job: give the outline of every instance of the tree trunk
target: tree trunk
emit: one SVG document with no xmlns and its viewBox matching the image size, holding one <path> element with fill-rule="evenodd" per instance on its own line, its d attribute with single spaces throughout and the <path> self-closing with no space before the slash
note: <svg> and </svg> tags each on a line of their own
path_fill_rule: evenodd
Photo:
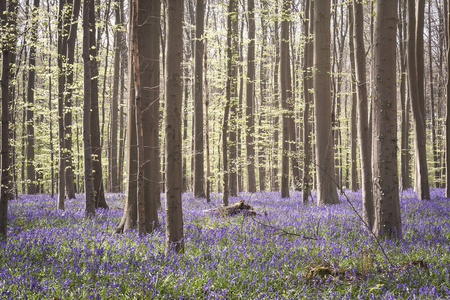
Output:
<svg viewBox="0 0 450 300">
<path fill-rule="evenodd" d="M 55 184 L 54 175 L 54 160 L 53 137 L 53 124 L 52 117 L 49 117 L 49 134 L 50 142 L 49 140 L 50 146 L 50 166 L 51 172 L 50 170 L 51 176 L 50 174 L 51 182 L 50 187 L 51 197 L 53 198 L 55 193 L 54 186 L 55 188 L 54 182 Z M 48 107 L 50 116 L 53 116 L 52 109 L 52 88 L 53 90 L 51 73 L 52 73 L 51 67 L 52 65 L 52 56 L 51 51 L 48 56 L 48 75 L 47 73 L 49 79 L 48 84 Z M 48 25 L 49 37 L 49 43 L 48 47 L 50 48 L 53 43 L 51 28 L 50 4 L 50 0 L 47 0 Z"/>
<path fill-rule="evenodd" d="M 248 8 L 247 6 L 248 14 L 248 37 L 247 60 L 246 96 L 246 157 L 247 179 L 247 191 L 251 193 L 256 192 L 255 167 L 255 157 L 254 138 L 255 132 L 253 115 L 254 111 L 255 83 L 255 39 L 256 35 L 255 30 L 255 5 L 254 0 L 247 0 Z"/>
<path fill-rule="evenodd" d="M 445 136 L 446 150 L 445 148 L 446 154 L 445 167 L 446 171 L 445 175 L 446 181 L 446 198 L 450 197 L 450 163 L 449 165 L 450 157 L 450 76 L 447 76 L 446 91 L 447 95 L 446 96 L 446 131 Z M 450 74 L 450 47 L 447 46 L 447 74 Z M 447 31 L 447 39 L 450 40 L 450 18 L 447 17 L 446 27 Z M 450 1 L 444 1 L 450 6 Z"/>
<path fill-rule="evenodd" d="M 126 153 L 126 199 L 123 214 L 120 222 L 116 229 L 116 233 L 126 232 L 136 227 L 137 217 L 137 180 L 138 166 L 137 162 L 138 158 L 137 144 L 136 121 L 134 75 L 134 62 L 133 47 L 131 43 L 133 39 L 133 22 L 129 22 L 128 35 L 129 46 L 128 49 L 128 86 L 129 98 L 127 110 L 127 132 L 126 147 L 128 150 Z M 128 12 L 128 20 L 133 20 L 133 8 L 134 10 L 133 0 L 129 0 L 128 5 L 130 8 Z"/>
<path fill-rule="evenodd" d="M 290 6 L 291 2 L 287 0 L 283 0 L 281 30 L 280 60 L 281 86 L 282 118 L 282 160 L 281 193 L 281 198 L 289 198 L 289 171 L 290 137 L 290 123 L 289 119 L 291 116 L 291 111 L 289 111 L 289 102 L 292 101 L 292 91 L 291 82 L 290 65 L 289 42 L 289 26 Z"/>
<path fill-rule="evenodd" d="M 196 14 L 195 49 L 194 55 L 195 65 L 195 72 L 194 89 L 195 93 L 194 122 L 194 196 L 198 198 L 205 198 L 204 183 L 204 146 L 203 123 L 203 60 L 204 48 L 203 44 L 204 24 L 204 0 L 196 0 Z"/>
<path fill-rule="evenodd" d="M 238 9 L 236 4 L 235 8 L 237 13 L 233 15 L 231 24 L 232 28 L 232 50 L 233 56 L 231 70 L 231 91 L 230 97 L 231 101 L 230 112 L 230 126 L 228 131 L 229 139 L 229 158 L 230 163 L 229 172 L 229 182 L 230 180 L 229 191 L 231 196 L 237 196 L 238 188 L 237 175 L 240 163 L 238 160 L 237 151 L 237 144 L 238 140 L 237 137 L 238 129 L 237 119 L 240 114 L 240 110 L 242 109 L 238 102 L 238 81 L 237 83 L 238 69 L 237 63 L 238 59 L 239 45 L 238 33 L 239 29 L 238 20 Z"/>
<path fill-rule="evenodd" d="M 307 0 L 305 10 L 307 14 L 308 21 L 305 21 L 304 28 L 305 36 L 308 37 L 305 46 L 304 54 L 303 77 L 303 90 L 305 105 L 303 113 L 304 126 L 303 127 L 303 141 L 304 153 L 303 168 L 304 166 L 303 177 L 302 199 L 303 203 L 307 203 L 311 188 L 311 177 L 310 173 L 312 158 L 311 131 L 311 119 L 313 96 L 310 91 L 313 87 L 312 77 L 313 57 L 313 35 L 314 13 L 314 1 Z"/>
<path fill-rule="evenodd" d="M 208 203 L 211 202 L 211 185 L 210 178 L 211 174 L 210 159 L 210 155 L 209 132 L 209 90 L 207 72 L 208 68 L 207 51 L 207 39 L 205 39 L 204 46 L 204 74 L 205 96 L 205 128 L 206 150 L 206 200 Z"/>
<path fill-rule="evenodd" d="M 408 0 L 407 11 L 407 16 L 408 20 L 407 25 L 408 42 L 407 47 L 407 55 L 409 87 L 414 122 L 415 134 L 415 157 L 416 191 L 420 199 L 430 199 L 429 185 L 428 180 L 428 171 L 426 157 L 426 133 L 424 109 L 423 81 L 420 84 L 419 80 L 423 80 L 423 37 L 417 41 L 418 33 L 423 32 L 423 22 L 418 22 L 416 27 L 414 11 L 414 0 Z M 421 59 L 422 63 L 419 62 Z"/>
<path fill-rule="evenodd" d="M 399 200 L 397 168 L 397 124 L 396 85 L 396 58 L 397 0 L 378 0 L 376 3 L 374 45 L 375 84 L 376 88 L 374 92 L 373 155 L 373 191 L 375 207 L 374 231 L 378 236 L 400 237 L 402 232 Z"/>
<path fill-rule="evenodd" d="M 354 56 L 356 71 L 356 77 L 358 101 L 357 100 L 358 122 L 358 136 L 360 155 L 361 176 L 362 188 L 363 218 L 369 227 L 373 229 L 374 219 L 374 205 L 372 193 L 372 167 L 371 158 L 372 153 L 371 144 L 371 132 L 369 127 L 368 118 L 369 111 L 367 95 L 366 72 L 366 65 L 364 41 L 363 30 L 364 32 L 363 15 L 363 3 L 357 0 L 353 0 L 354 36 L 355 51 Z"/>
<path fill-rule="evenodd" d="M 271 191 L 279 191 L 279 181 L 278 177 L 279 159 L 279 113 L 280 109 L 279 92 L 279 73 L 280 53 L 279 36 L 278 29 L 279 31 L 278 10 L 278 0 L 275 0 L 275 16 L 274 29 L 275 33 L 274 36 L 275 58 L 274 64 L 273 83 L 274 81 L 273 88 L 273 107 L 274 111 L 273 126 L 274 129 L 273 134 L 273 150 L 272 169 L 271 174 L 272 172 Z"/>
<path fill-rule="evenodd" d="M 349 36 L 350 34 L 349 42 L 350 54 L 351 76 L 352 79 L 351 84 L 351 116 L 350 120 L 351 124 L 351 134 L 350 132 L 351 140 L 351 179 L 350 183 L 352 191 L 358 191 L 358 184 L 357 180 L 358 176 L 357 165 L 357 143 L 358 139 L 357 134 L 357 102 L 355 64 L 355 58 L 354 39 L 353 41 L 354 33 L 354 24 L 353 7 L 351 3 L 348 5 L 349 15 L 348 17 L 349 21 Z"/>
<path fill-rule="evenodd" d="M 126 34 L 124 32 L 120 32 L 119 44 L 121 55 L 120 79 L 119 108 L 119 149 L 118 154 L 119 158 L 118 167 L 118 186 L 119 192 L 123 192 L 123 177 L 124 159 L 125 153 L 124 149 L 126 136 L 125 134 L 124 109 L 123 100 L 124 102 L 125 80 L 125 71 L 127 67 L 128 62 L 127 57 Z M 122 21 L 125 20 L 124 13 L 124 0 L 119 0 L 120 10 L 120 18 Z"/>
<path fill-rule="evenodd" d="M 222 128 L 222 151 L 223 173 L 223 193 L 222 204 L 227 207 L 228 203 L 228 200 L 230 192 L 229 186 L 228 145 L 228 133 L 230 109 L 232 104 L 232 89 L 234 77 L 234 54 L 234 42 L 233 42 L 235 34 L 233 23 L 237 16 L 237 4 L 236 0 L 229 0 L 227 23 L 227 71 L 226 94 L 226 102 L 224 110 L 224 114 Z"/>
<path fill-rule="evenodd" d="M 73 87 L 73 79 L 74 73 L 73 69 L 77 34 L 78 16 L 80 8 L 81 0 L 74 0 L 73 5 L 73 12 L 71 18 L 71 24 L 69 34 L 67 40 L 67 55 L 65 99 L 64 103 L 65 107 L 64 123 L 65 137 L 66 160 L 65 161 L 65 187 L 66 197 L 70 199 L 76 198 L 75 197 L 74 176 L 72 142 L 72 96 L 74 88 Z"/>
<path fill-rule="evenodd" d="M 39 0 L 33 0 L 33 8 L 31 14 L 32 23 L 31 28 L 31 40 L 29 62 L 29 70 L 27 94 L 27 116 L 26 120 L 27 128 L 27 194 L 36 194 L 36 173 L 35 169 L 34 132 L 34 103 L 35 77 L 36 53 L 37 31 L 37 11 L 39 7 Z"/>
<path fill-rule="evenodd" d="M 10 87 L 12 77 L 11 70 L 14 59 L 17 38 L 16 29 L 17 1 L 9 1 L 7 8 L 6 1 L 0 1 L 0 7 L 2 50 L 2 66 L 1 89 L 2 98 L 1 103 L 1 174 L 0 201 L 0 240 L 6 240 L 7 236 L 7 222 L 8 200 L 12 198 L 10 187 L 11 175 L 9 170 L 11 166 L 10 154 L 9 131 L 10 116 L 9 114 L 10 104 L 13 100 Z"/>
<path fill-rule="evenodd" d="M 399 33 L 400 65 L 401 78 L 400 89 L 400 98 L 402 110 L 401 115 L 401 130 L 402 134 L 401 143 L 401 178 L 400 185 L 401 190 L 405 190 L 411 187 L 409 161 L 410 161 L 409 144 L 409 97 L 406 97 L 406 85 L 407 81 L 406 72 L 406 27 L 404 24 L 406 21 L 406 0 L 401 0 L 401 12 L 399 16 L 400 20 L 399 25 Z"/>
<path fill-rule="evenodd" d="M 122 28 L 123 20 L 121 19 L 120 6 L 120 1 L 117 1 L 114 7 L 115 19 L 114 46 L 113 82 L 113 90 L 111 106 L 111 123 L 110 136 L 109 165 L 110 191 L 116 194 L 119 190 L 118 173 L 118 118 L 119 94 L 120 74 L 121 51 L 120 42 L 121 35 L 120 31 Z"/>
<path fill-rule="evenodd" d="M 58 127 L 59 153 L 58 187 L 58 209 L 64 209 L 65 189 L 65 159 L 66 155 L 65 144 L 64 115 L 64 98 L 65 76 L 65 70 L 64 68 L 66 60 L 67 46 L 67 34 L 69 30 L 69 23 L 64 0 L 59 0 L 58 25 L 58 33 L 57 50 L 58 54 L 57 58 L 58 68 Z"/>
<path fill-rule="evenodd" d="M 83 53 L 84 75 L 84 94 L 83 117 L 83 135 L 84 157 L 85 194 L 86 201 L 85 206 L 86 215 L 91 216 L 95 215 L 95 195 L 93 180 L 92 153 L 91 142 L 91 119 L 90 115 L 91 111 L 91 96 L 92 91 L 91 84 L 93 85 L 91 65 L 92 61 L 91 56 L 90 49 L 92 45 L 90 35 L 93 35 L 95 31 L 91 31 L 90 24 L 91 20 L 90 16 L 90 12 L 93 7 L 93 0 L 84 0 L 83 7 Z"/>
<path fill-rule="evenodd" d="M 165 127 L 165 131 L 166 185 L 165 211 L 166 213 L 166 245 L 165 252 L 175 251 L 177 253 L 184 252 L 182 204 L 181 198 L 182 188 L 182 154 L 181 121 L 182 93 L 181 66 L 183 50 L 183 0 L 173 0 L 168 2 L 167 13 L 167 34 L 166 39 L 167 43 L 166 52 L 166 84 Z"/>
<path fill-rule="evenodd" d="M 134 22 L 135 29 L 134 54 L 135 52 L 134 63 L 136 98 L 136 113 L 137 125 L 142 124 L 141 131 L 137 126 L 138 146 L 138 183 L 142 180 L 143 188 L 143 200 L 145 207 L 145 227 L 147 232 L 151 232 L 159 226 L 157 210 L 160 205 L 160 183 L 161 177 L 160 173 L 159 136 L 159 111 L 160 63 L 159 59 L 160 55 L 160 33 L 159 29 L 160 23 L 160 0 L 138 0 L 139 7 L 137 16 L 139 20 Z M 138 188 L 138 212 L 141 210 L 139 204 L 139 185 Z M 143 140 L 139 141 L 141 135 Z M 142 119 L 138 120 L 141 114 Z"/>
<path fill-rule="evenodd" d="M 90 111 L 91 124 L 90 128 L 91 132 L 91 142 L 93 159 L 92 164 L 94 172 L 93 175 L 94 181 L 95 203 L 95 207 L 109 208 L 105 200 L 103 182 L 102 175 L 103 177 L 102 166 L 102 148 L 100 142 L 100 137 L 98 97 L 98 78 L 97 51 L 95 34 L 91 34 L 90 35 L 90 54 L 92 58 L 91 61 L 91 74 L 92 78 L 91 87 L 91 113 Z M 90 27 L 92 33 L 96 33 L 95 26 L 95 5 L 93 0 L 90 1 L 91 8 L 89 9 Z"/>
<path fill-rule="evenodd" d="M 331 123 L 331 104 L 330 77 L 331 66 L 330 63 L 330 0 L 316 0 L 314 11 L 314 97 L 315 119 L 316 159 L 317 189 L 317 205 L 339 203 L 335 178 L 335 170 L 333 152 L 333 133 Z"/>
</svg>

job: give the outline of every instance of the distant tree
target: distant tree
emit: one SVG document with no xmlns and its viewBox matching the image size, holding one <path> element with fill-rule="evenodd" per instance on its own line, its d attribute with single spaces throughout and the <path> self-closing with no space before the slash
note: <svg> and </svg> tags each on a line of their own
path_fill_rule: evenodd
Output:
<svg viewBox="0 0 450 300">
<path fill-rule="evenodd" d="M 450 197 L 450 163 L 449 165 L 450 159 L 450 102 L 450 76 L 448 76 L 446 86 L 446 94 L 447 92 L 446 99 L 446 133 L 445 137 L 446 141 L 446 160 L 445 164 L 446 170 L 446 197 Z M 447 45 L 447 71 L 450 75 L 450 47 Z M 447 41 L 450 41 L 450 18 L 447 17 L 446 29 L 447 37 Z M 450 5 L 450 1 L 447 0 L 448 7 Z M 2 179 L 3 181 L 3 176 Z"/>
<path fill-rule="evenodd" d="M 275 52 L 273 78 L 273 108 L 274 112 L 273 125 L 274 128 L 273 133 L 273 148 L 274 150 L 272 162 L 272 172 L 271 191 L 278 191 L 280 186 L 279 179 L 279 165 L 278 161 L 279 157 L 279 112 L 280 108 L 279 91 L 279 75 L 280 53 L 279 28 L 279 13 L 278 8 L 279 4 L 278 0 L 275 0 L 275 9 L 274 32 L 274 42 Z"/>
<path fill-rule="evenodd" d="M 166 59 L 165 70 L 166 77 L 165 94 L 166 98 L 165 111 L 165 157 L 166 177 L 165 186 L 166 238 L 166 253 L 173 250 L 178 253 L 184 252 L 184 244 L 183 223 L 181 193 L 182 193 L 182 154 L 181 121 L 182 93 L 181 66 L 183 51 L 183 0 L 172 0 L 167 2 L 167 31 L 166 40 L 167 44 L 165 57 Z"/>
<path fill-rule="evenodd" d="M 331 123 L 331 106 L 330 73 L 331 68 L 330 59 L 330 9 L 331 5 L 329 0 L 314 0 L 314 7 L 314 82 L 314 98 L 315 120 L 316 161 L 317 191 L 317 204 L 335 204 L 339 202 L 335 180 L 335 169 L 333 153 L 333 133 Z"/>
<path fill-rule="evenodd" d="M 378 0 L 375 5 L 374 59 L 375 71 L 374 75 L 376 88 L 374 94 L 373 109 L 374 113 L 373 126 L 373 191 L 375 207 L 374 232 L 379 236 L 400 237 L 402 232 L 399 200 L 397 168 L 397 131 L 396 70 L 396 40 L 397 18 L 397 0 Z"/>
<path fill-rule="evenodd" d="M 204 179 L 204 136 L 203 132 L 204 128 L 203 121 L 203 60 L 204 48 L 203 44 L 204 26 L 204 0 L 196 0 L 196 13 L 195 48 L 194 56 L 195 64 L 194 87 L 194 97 L 195 95 L 194 104 L 194 196 L 200 198 L 205 198 Z"/>
</svg>

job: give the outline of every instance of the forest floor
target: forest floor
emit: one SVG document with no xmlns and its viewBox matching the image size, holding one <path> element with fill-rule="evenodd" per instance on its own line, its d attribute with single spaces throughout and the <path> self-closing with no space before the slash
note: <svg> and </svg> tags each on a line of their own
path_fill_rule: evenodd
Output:
<svg viewBox="0 0 450 300">
<path fill-rule="evenodd" d="M 0 244 L 0 299 L 11 299 L 245 299 L 441 299 L 450 297 L 450 199 L 444 198 L 444 190 L 434 188 L 431 201 L 420 201 L 411 190 L 401 194 L 403 236 L 402 240 L 382 240 L 381 243 L 388 257 L 389 262 L 342 195 L 340 205 L 318 207 L 301 203 L 301 193 L 292 193 L 289 199 L 281 199 L 278 193 L 243 194 L 231 199 L 231 203 L 243 200 L 252 206 L 258 214 L 254 216 L 245 215 L 223 216 L 204 211 L 220 206 L 221 195 L 213 195 L 211 204 L 206 204 L 204 199 L 194 199 L 190 193 L 183 196 L 185 254 L 164 256 L 164 211 L 158 212 L 162 226 L 153 233 L 141 238 L 134 232 L 115 234 L 114 230 L 122 215 L 124 196 L 119 194 L 107 194 L 109 210 L 98 209 L 94 218 L 84 218 L 84 195 L 66 202 L 66 211 L 56 210 L 56 199 L 46 195 L 23 195 L 9 204 L 8 241 Z M 361 211 L 361 193 L 345 192 L 357 211 Z"/>
</svg>

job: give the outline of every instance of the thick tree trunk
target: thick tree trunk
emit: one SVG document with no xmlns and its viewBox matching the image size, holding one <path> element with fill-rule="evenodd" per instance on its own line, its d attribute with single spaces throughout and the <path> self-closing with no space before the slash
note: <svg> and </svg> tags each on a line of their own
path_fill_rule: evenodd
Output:
<svg viewBox="0 0 450 300">
<path fill-rule="evenodd" d="M 421 84 L 419 80 L 423 80 L 423 37 L 417 41 L 417 34 L 423 32 L 423 21 L 416 25 L 414 11 L 415 11 L 414 0 L 408 0 L 407 11 L 407 16 L 408 20 L 407 25 L 408 42 L 407 49 L 407 56 L 409 87 L 414 123 L 415 135 L 415 173 L 416 183 L 415 181 L 416 191 L 420 199 L 430 199 L 429 185 L 428 180 L 428 171 L 426 157 L 426 137 L 425 116 L 423 88 L 423 81 Z M 421 31 L 419 27 L 422 27 Z"/>
<path fill-rule="evenodd" d="M 396 73 L 396 58 L 397 0 L 378 0 L 376 3 L 374 45 L 375 85 L 374 101 L 373 148 L 373 188 L 375 208 L 375 215 L 373 231 L 379 236 L 400 237 L 402 232 L 399 200 L 397 168 L 397 136 Z"/>
<path fill-rule="evenodd" d="M 93 35 L 95 31 L 90 31 L 90 11 L 94 6 L 90 4 L 94 0 L 84 0 L 83 7 L 83 52 L 84 78 L 84 94 L 83 117 L 83 135 L 84 157 L 85 194 L 85 207 L 86 215 L 91 216 L 95 215 L 95 195 L 93 180 L 92 153 L 91 142 L 91 119 L 90 115 L 91 111 L 91 96 L 92 91 L 91 84 L 93 84 L 91 68 L 92 62 L 90 51 L 92 44 L 90 35 Z"/>
<path fill-rule="evenodd" d="M 91 132 L 91 142 L 93 158 L 92 162 L 94 173 L 93 172 L 95 199 L 95 207 L 108 208 L 105 198 L 104 193 L 102 165 L 102 148 L 100 142 L 100 126 L 98 100 L 98 73 L 96 39 L 95 34 L 90 34 L 90 54 L 92 58 L 91 61 L 91 74 L 92 78 L 91 87 L 91 111 L 90 116 L 91 120 L 91 124 L 90 128 Z M 90 2 L 91 7 L 89 11 L 90 24 L 91 32 L 95 33 L 95 8 L 94 1 L 92 0 Z"/>
<path fill-rule="evenodd" d="M 165 206 L 166 218 L 166 245 L 165 252 L 175 251 L 176 253 L 184 252 L 182 204 L 181 198 L 182 188 L 182 180 L 181 176 L 182 166 L 181 112 L 182 98 L 181 66 L 183 51 L 183 33 L 182 29 L 183 11 L 183 0 L 173 0 L 168 2 L 167 13 L 167 34 L 166 39 L 167 43 L 166 52 L 166 82 L 165 129 L 165 144 L 166 188 Z"/>
<path fill-rule="evenodd" d="M 281 24 L 281 41 L 280 50 L 281 54 L 280 59 L 281 87 L 282 116 L 282 157 L 281 196 L 283 198 L 289 198 L 289 171 L 290 137 L 290 123 L 289 119 L 292 113 L 289 109 L 289 102 L 292 101 L 292 91 L 291 82 L 290 65 L 289 42 L 289 24 L 290 8 L 291 2 L 287 0 L 283 0 L 282 14 L 283 18 Z"/>
<path fill-rule="evenodd" d="M 354 36 L 355 51 L 354 56 L 356 71 L 356 77 L 358 101 L 357 100 L 358 122 L 358 136 L 360 156 L 362 192 L 363 212 L 363 218 L 369 227 L 373 229 L 374 219 L 374 207 L 372 191 L 372 163 L 371 134 L 368 121 L 369 108 L 368 105 L 366 77 L 366 66 L 364 40 L 363 31 L 364 31 L 363 18 L 363 6 L 361 2 L 357 0 L 353 0 Z"/>
<path fill-rule="evenodd" d="M 335 178 L 335 169 L 333 153 L 333 133 L 331 123 L 331 107 L 330 72 L 331 68 L 330 61 L 330 0 L 315 0 L 314 19 L 314 91 L 315 125 L 316 153 L 317 194 L 317 205 L 339 203 Z"/>
<path fill-rule="evenodd" d="M 194 196 L 200 198 L 205 198 L 204 183 L 204 156 L 203 113 L 203 60 L 204 48 L 203 44 L 204 24 L 204 0 L 196 0 L 196 20 L 195 43 L 195 51 L 194 55 L 195 65 L 195 75 L 194 84 L 195 98 L 194 102 L 195 104 L 194 111 Z"/>
<path fill-rule="evenodd" d="M 254 112 L 255 84 L 255 36 L 256 38 L 255 29 L 255 5 L 254 0 L 247 0 L 248 8 L 248 37 L 247 60 L 246 97 L 246 153 L 247 183 L 247 191 L 251 193 L 256 192 L 255 165 L 255 158 L 254 137 L 255 133 L 254 118 L 253 116 Z"/>
<path fill-rule="evenodd" d="M 74 0 L 73 5 L 73 12 L 71 18 L 71 24 L 69 34 L 67 40 L 67 55 L 65 99 L 64 103 L 65 107 L 64 123 L 65 137 L 66 160 L 65 161 L 65 177 L 66 197 L 70 199 L 75 198 L 74 171 L 73 165 L 72 134 L 72 96 L 74 88 L 73 87 L 73 79 L 74 73 L 73 69 L 74 65 L 74 59 L 75 53 L 78 23 L 77 21 L 81 2 L 80 0 Z"/>
</svg>

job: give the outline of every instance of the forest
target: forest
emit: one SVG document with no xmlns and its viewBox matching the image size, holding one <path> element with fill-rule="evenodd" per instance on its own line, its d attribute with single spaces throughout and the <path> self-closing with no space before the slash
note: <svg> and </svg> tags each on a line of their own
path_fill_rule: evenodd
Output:
<svg viewBox="0 0 450 300">
<path fill-rule="evenodd" d="M 450 297 L 450 143 L 450 35 L 449 0 L 49 0 L 0 0 L 1 98 L 0 269 L 0 299 L 444 299 Z"/>
</svg>

